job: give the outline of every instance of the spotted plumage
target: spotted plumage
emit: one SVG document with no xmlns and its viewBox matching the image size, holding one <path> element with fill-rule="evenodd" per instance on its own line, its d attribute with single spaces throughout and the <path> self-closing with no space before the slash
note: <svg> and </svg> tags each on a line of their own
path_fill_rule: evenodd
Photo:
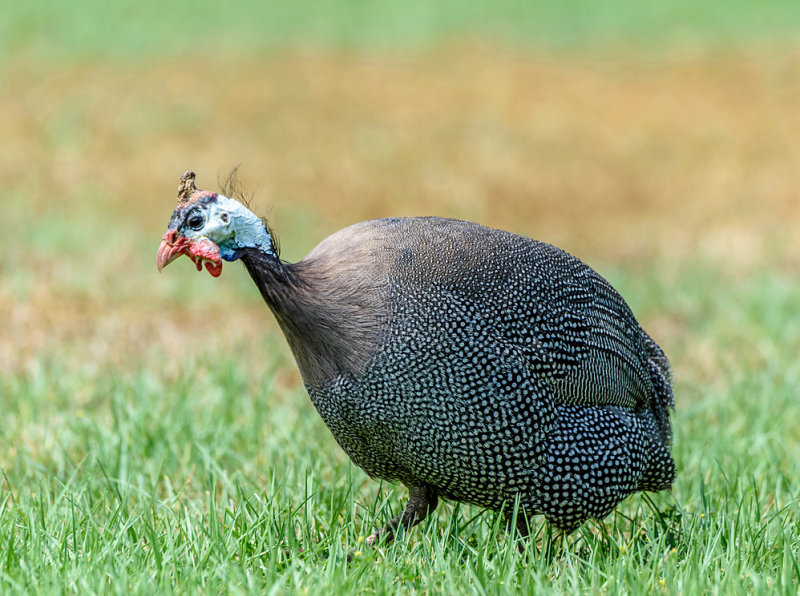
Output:
<svg viewBox="0 0 800 596">
<path fill-rule="evenodd" d="M 668 489 L 676 472 L 669 450 L 671 437 L 669 411 L 673 405 L 669 366 L 661 349 L 640 327 L 624 300 L 603 278 L 579 260 L 550 245 L 472 223 L 438 218 L 395 218 L 358 223 L 328 238 L 296 265 L 280 262 L 271 242 L 249 245 L 238 237 L 232 260 L 241 259 L 279 322 L 294 353 L 313 404 L 343 450 L 372 477 L 403 482 L 412 493 L 405 513 L 382 531 L 390 539 L 397 525 L 413 526 L 435 507 L 439 497 L 510 511 L 516 499 L 527 514 L 543 514 L 554 526 L 570 532 L 588 518 L 602 518 L 633 491 Z M 181 222 L 183 206 L 179 205 L 173 219 Z"/>
</svg>

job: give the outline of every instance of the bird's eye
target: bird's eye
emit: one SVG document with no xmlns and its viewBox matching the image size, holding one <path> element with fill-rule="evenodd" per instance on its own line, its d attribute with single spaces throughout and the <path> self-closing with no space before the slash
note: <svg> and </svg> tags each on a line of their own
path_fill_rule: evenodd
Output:
<svg viewBox="0 0 800 596">
<path fill-rule="evenodd" d="M 187 221 L 187 225 L 194 230 L 200 230 L 204 224 L 204 220 L 202 216 L 198 214 L 194 214 L 189 217 Z"/>
</svg>

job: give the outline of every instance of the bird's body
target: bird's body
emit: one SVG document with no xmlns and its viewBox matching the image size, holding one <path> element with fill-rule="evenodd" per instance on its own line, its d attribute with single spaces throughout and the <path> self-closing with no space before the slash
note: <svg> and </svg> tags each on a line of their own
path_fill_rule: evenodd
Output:
<svg viewBox="0 0 800 596">
<path fill-rule="evenodd" d="M 676 472 L 670 453 L 669 408 L 673 407 L 669 367 L 661 349 L 640 327 L 624 300 L 602 277 L 578 260 L 553 246 L 473 223 L 437 218 L 394 218 L 358 223 L 327 238 L 298 264 L 284 264 L 271 249 L 244 246 L 236 250 L 285 333 L 314 406 L 349 458 L 373 477 L 403 482 L 412 492 L 405 518 L 398 522 L 410 527 L 436 506 L 437 496 L 509 511 L 516 499 L 527 514 L 543 514 L 555 526 L 570 532 L 587 518 L 602 518 L 633 491 L 668 489 Z"/>
<path fill-rule="evenodd" d="M 329 237 L 302 261 L 276 276 L 273 262 L 254 252 L 241 257 L 284 329 L 316 409 L 350 458 L 373 477 L 401 481 L 408 486 L 431 486 L 443 497 L 498 509 L 513 503 L 517 495 L 528 512 L 544 513 L 554 525 L 570 530 L 587 517 L 602 517 L 635 490 L 668 488 L 675 474 L 668 450 L 669 430 L 666 409 L 672 402 L 663 354 L 640 327 L 622 298 L 596 273 L 576 259 L 550 245 L 467 222 L 435 218 L 364 221 Z M 324 364 L 307 354 L 328 355 Z M 342 310 L 341 300 L 353 311 Z"/>
</svg>

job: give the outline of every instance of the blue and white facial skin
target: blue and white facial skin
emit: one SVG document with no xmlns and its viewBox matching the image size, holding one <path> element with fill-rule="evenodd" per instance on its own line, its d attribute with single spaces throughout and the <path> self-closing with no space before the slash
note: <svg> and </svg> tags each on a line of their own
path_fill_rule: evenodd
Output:
<svg viewBox="0 0 800 596">
<path fill-rule="evenodd" d="M 222 259 L 235 262 L 243 248 L 255 248 L 267 255 L 275 256 L 271 238 L 262 221 L 240 202 L 216 193 L 194 190 L 189 199 L 178 203 L 157 253 L 157 263 L 159 271 L 184 253 L 193 261 L 199 271 L 205 266 L 209 273 L 216 278 L 222 272 Z"/>
</svg>

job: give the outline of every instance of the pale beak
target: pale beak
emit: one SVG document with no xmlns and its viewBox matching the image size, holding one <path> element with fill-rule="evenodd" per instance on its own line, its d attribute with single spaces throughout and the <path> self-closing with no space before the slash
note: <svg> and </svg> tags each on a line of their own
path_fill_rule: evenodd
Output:
<svg viewBox="0 0 800 596">
<path fill-rule="evenodd" d="M 187 239 L 183 236 L 178 237 L 176 230 L 170 230 L 165 233 L 163 237 L 157 253 L 157 265 L 159 272 L 170 263 L 188 251 L 189 245 Z"/>
</svg>

